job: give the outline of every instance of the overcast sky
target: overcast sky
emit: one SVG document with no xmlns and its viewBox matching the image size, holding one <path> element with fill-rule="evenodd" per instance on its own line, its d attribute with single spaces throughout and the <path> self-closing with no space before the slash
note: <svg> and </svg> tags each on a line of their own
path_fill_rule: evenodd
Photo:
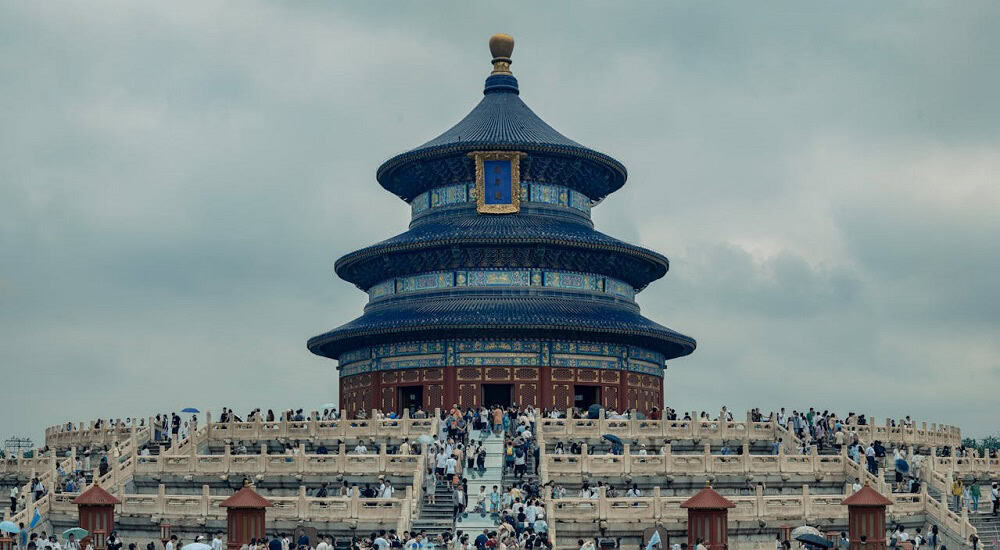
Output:
<svg viewBox="0 0 1000 550">
<path fill-rule="evenodd" d="M 337 397 L 336 362 L 309 354 L 305 340 L 360 315 L 366 296 L 332 274 L 336 257 L 406 230 L 410 209 L 374 181 L 379 163 L 448 129 L 477 103 L 490 66 L 487 39 L 497 31 L 516 37 L 513 68 L 527 105 L 569 138 L 612 155 L 629 168 L 628 184 L 593 210 L 599 230 L 668 255 L 672 271 L 637 296 L 645 315 L 699 340 L 696 353 L 668 364 L 667 403 L 679 409 L 809 407 L 957 424 L 970 436 L 997 432 L 1000 385 L 1000 5 L 994 2 L 584 3 L 357 2 L 350 5 L 237 2 L 128 2 L 5 2 L 0 9 L 0 352 L 2 437 L 20 434 L 41 438 L 42 427 L 71 419 L 152 414 L 184 408 L 315 407 Z"/>
</svg>

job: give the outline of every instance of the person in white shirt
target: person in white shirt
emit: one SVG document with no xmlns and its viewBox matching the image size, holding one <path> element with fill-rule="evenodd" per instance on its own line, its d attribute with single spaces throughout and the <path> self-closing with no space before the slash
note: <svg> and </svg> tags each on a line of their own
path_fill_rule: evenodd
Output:
<svg viewBox="0 0 1000 550">
<path fill-rule="evenodd" d="M 359 441 L 354 450 L 355 455 L 356 454 L 367 454 L 368 450 L 367 448 L 362 441 Z"/>
<path fill-rule="evenodd" d="M 222 550 L 222 540 L 223 533 L 218 531 L 212 539 L 211 546 L 212 550 Z"/>
<path fill-rule="evenodd" d="M 390 547 L 390 543 L 385 537 L 385 530 L 379 532 L 379 534 L 373 541 L 373 545 L 379 550 L 386 550 Z"/>
<path fill-rule="evenodd" d="M 331 545 L 327 543 L 326 538 L 325 536 L 320 536 L 320 541 L 318 545 L 317 543 L 316 550 L 331 550 Z"/>
<path fill-rule="evenodd" d="M 455 474 L 457 465 L 457 461 L 454 456 L 449 455 L 445 462 L 445 470 L 446 476 L 450 477 Z"/>
<path fill-rule="evenodd" d="M 386 481 L 383 486 L 379 496 L 381 498 L 392 498 L 394 490 L 390 482 Z"/>
<path fill-rule="evenodd" d="M 627 491 L 627 496 L 630 497 L 640 497 L 642 496 L 642 492 L 638 489 L 637 484 L 633 484 L 631 488 Z"/>
<path fill-rule="evenodd" d="M 177 545 L 178 539 L 176 535 L 172 535 L 168 541 L 165 546 L 165 550 L 175 550 Z"/>
</svg>

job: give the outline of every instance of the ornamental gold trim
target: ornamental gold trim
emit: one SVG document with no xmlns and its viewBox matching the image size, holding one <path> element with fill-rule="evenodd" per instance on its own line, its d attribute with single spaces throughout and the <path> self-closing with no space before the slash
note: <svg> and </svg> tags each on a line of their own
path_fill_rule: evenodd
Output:
<svg viewBox="0 0 1000 550">
<path fill-rule="evenodd" d="M 475 186 L 477 206 L 477 212 L 487 214 L 505 214 L 518 213 L 520 209 L 520 190 L 521 186 L 520 171 L 520 158 L 526 154 L 516 151 L 475 151 L 467 154 L 475 160 L 476 182 Z M 511 204 L 485 204 L 485 183 L 484 162 L 489 160 L 506 160 L 511 162 Z"/>
</svg>

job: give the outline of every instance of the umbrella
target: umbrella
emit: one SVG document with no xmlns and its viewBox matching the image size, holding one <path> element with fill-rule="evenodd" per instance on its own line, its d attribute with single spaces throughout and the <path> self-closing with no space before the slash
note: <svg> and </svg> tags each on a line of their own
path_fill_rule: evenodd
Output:
<svg viewBox="0 0 1000 550">
<path fill-rule="evenodd" d="M 904 459 L 900 458 L 895 461 L 895 467 L 896 471 L 904 474 L 909 472 L 909 463 Z"/>
<path fill-rule="evenodd" d="M 197 542 L 190 543 L 182 545 L 183 550 L 211 550 L 212 547 L 208 544 Z"/>
<path fill-rule="evenodd" d="M 790 534 L 793 539 L 798 540 L 798 537 L 802 535 L 809 534 L 814 535 L 818 537 L 822 537 L 822 533 L 817 529 L 813 527 L 807 525 L 803 525 L 794 529 Z"/>
<path fill-rule="evenodd" d="M 429 444 L 433 442 L 433 437 L 429 435 L 425 434 L 418 436 L 418 441 L 423 444 Z"/>
<path fill-rule="evenodd" d="M 192 407 L 189 407 L 184 409 L 180 412 L 185 413 L 190 413 L 195 414 L 201 412 L 197 409 Z"/>
<path fill-rule="evenodd" d="M 599 419 L 601 406 L 598 404 L 593 404 L 588 407 L 588 419 Z"/>
<path fill-rule="evenodd" d="M 795 537 L 795 540 L 802 542 L 809 546 L 824 548 L 833 548 L 834 543 L 821 536 L 818 536 L 810 533 L 806 533 Z"/>
<path fill-rule="evenodd" d="M 16 524 L 10 521 L 2 521 L 0 524 L 0 531 L 15 534 L 19 533 L 20 531 Z"/>
<path fill-rule="evenodd" d="M 78 540 L 83 538 L 89 535 L 89 532 L 86 530 L 78 527 L 74 527 L 66 530 L 62 534 L 65 539 L 69 539 L 69 536 L 74 535 Z"/>
<path fill-rule="evenodd" d="M 601 437 L 618 446 L 623 446 L 623 442 L 618 436 L 611 434 L 605 434 Z"/>
<path fill-rule="evenodd" d="M 337 408 L 337 404 L 333 403 L 326 403 L 322 405 L 321 404 L 320 408 L 327 409 L 333 409 Z"/>
</svg>

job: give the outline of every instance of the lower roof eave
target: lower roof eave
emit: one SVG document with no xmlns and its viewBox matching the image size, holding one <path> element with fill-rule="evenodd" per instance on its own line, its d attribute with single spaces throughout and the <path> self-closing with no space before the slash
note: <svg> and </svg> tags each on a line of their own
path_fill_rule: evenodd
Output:
<svg viewBox="0 0 1000 550">
<path fill-rule="evenodd" d="M 664 355 L 666 361 L 686 356 L 694 352 L 697 345 L 696 340 L 683 334 L 667 335 L 643 331 L 631 331 L 608 329 L 589 329 L 585 327 L 575 327 L 571 328 L 542 325 L 484 325 L 480 326 L 460 325 L 429 325 L 417 327 L 399 327 L 394 329 L 363 331 L 344 333 L 337 329 L 309 339 L 306 346 L 311 353 L 337 360 L 342 353 L 361 347 L 408 340 L 425 340 L 446 337 L 466 338 L 476 336 L 482 337 L 484 330 L 500 336 L 515 333 L 529 333 L 531 338 L 538 338 L 541 331 L 557 338 L 584 337 L 600 340 L 608 340 L 650 348 Z"/>
</svg>

